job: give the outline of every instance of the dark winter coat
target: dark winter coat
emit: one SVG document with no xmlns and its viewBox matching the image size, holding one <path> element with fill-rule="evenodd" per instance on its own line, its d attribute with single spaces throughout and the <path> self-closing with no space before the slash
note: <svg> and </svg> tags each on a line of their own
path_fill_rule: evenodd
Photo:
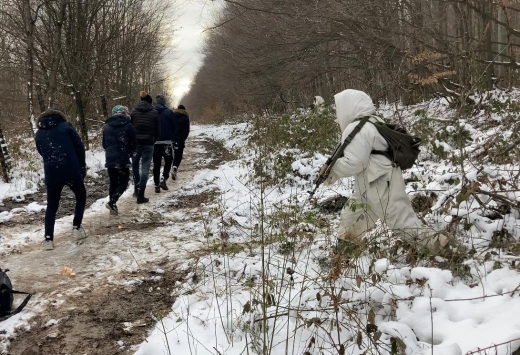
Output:
<svg viewBox="0 0 520 355">
<path fill-rule="evenodd" d="M 65 115 L 61 111 L 51 109 L 42 113 L 38 119 L 38 130 L 35 136 L 36 147 L 44 162 L 45 184 L 48 185 L 63 184 L 82 179 L 86 171 L 85 152 L 84 146 L 78 134 L 71 124 L 67 120 Z"/>
<path fill-rule="evenodd" d="M 105 168 L 124 168 L 130 166 L 130 157 L 134 152 L 137 145 L 137 141 L 135 131 L 128 117 L 115 116 L 110 118 L 109 118 L 103 128 L 103 134 L 102 145 L 105 150 L 106 163 Z"/>
<path fill-rule="evenodd" d="M 174 119 L 177 125 L 177 129 L 173 139 L 174 142 L 183 147 L 185 142 L 189 135 L 190 130 L 190 126 L 189 115 L 187 111 L 181 109 L 177 109 L 173 111 L 174 115 Z"/>
<path fill-rule="evenodd" d="M 174 119 L 174 115 L 172 111 L 165 106 L 161 104 L 157 104 L 155 108 L 158 113 L 159 113 L 161 129 L 161 133 L 158 141 L 168 141 L 168 140 L 172 141 L 174 137 L 175 132 L 177 129 L 176 123 Z"/>
<path fill-rule="evenodd" d="M 134 109 L 131 114 L 131 122 L 135 130 L 137 141 L 139 145 L 153 145 L 158 140 L 161 131 L 160 124 L 159 115 L 158 113 L 151 104 L 145 101 L 140 101 L 138 105 Z"/>
</svg>

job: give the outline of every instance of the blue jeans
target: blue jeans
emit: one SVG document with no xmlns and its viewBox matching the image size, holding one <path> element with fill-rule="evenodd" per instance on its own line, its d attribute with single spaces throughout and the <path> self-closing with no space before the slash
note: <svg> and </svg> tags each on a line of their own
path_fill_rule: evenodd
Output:
<svg viewBox="0 0 520 355">
<path fill-rule="evenodd" d="M 154 149 L 154 145 L 138 145 L 136 150 L 132 158 L 132 169 L 134 181 L 134 185 L 138 187 L 140 191 L 145 191 L 147 182 L 148 180 L 150 167 L 153 156 Z"/>
</svg>

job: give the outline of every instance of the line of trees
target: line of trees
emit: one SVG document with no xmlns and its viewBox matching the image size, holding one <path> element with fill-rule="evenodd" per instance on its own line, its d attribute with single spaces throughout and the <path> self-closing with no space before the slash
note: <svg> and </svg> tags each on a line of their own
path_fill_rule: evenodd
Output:
<svg viewBox="0 0 520 355">
<path fill-rule="evenodd" d="M 100 96 L 104 95 L 110 105 L 114 103 L 133 104 L 138 98 L 139 91 L 143 89 L 153 92 L 164 92 L 168 75 L 164 67 L 164 60 L 167 50 L 168 40 L 173 30 L 168 2 L 156 0 L 0 0 L 0 124 L 4 124 L 5 131 L 20 130 L 30 132 L 34 126 L 34 117 L 47 107 L 59 106 L 73 117 L 78 117 L 78 107 L 83 108 L 86 117 L 98 117 L 102 114 Z"/>
<path fill-rule="evenodd" d="M 520 0 L 288 0 L 225 0 L 226 4 L 208 34 L 204 51 L 206 56 L 189 93 L 183 100 L 195 115 L 209 118 L 248 111 L 264 112 L 268 110 L 280 111 L 311 104 L 313 96 L 320 95 L 330 102 L 334 93 L 347 88 L 357 88 L 369 92 L 375 99 L 402 100 L 406 103 L 411 103 L 434 94 L 448 96 L 452 101 L 463 100 L 469 91 L 489 89 L 496 85 L 507 87 L 519 83 L 520 23 Z"/>
</svg>

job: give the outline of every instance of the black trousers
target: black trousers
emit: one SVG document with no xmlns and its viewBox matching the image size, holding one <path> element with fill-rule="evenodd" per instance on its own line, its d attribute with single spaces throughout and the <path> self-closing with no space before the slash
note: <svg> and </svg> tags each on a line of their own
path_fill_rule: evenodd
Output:
<svg viewBox="0 0 520 355">
<path fill-rule="evenodd" d="M 76 199 L 75 212 L 72 226 L 77 227 L 81 226 L 86 204 L 86 191 L 83 179 L 79 180 L 60 184 L 47 185 L 47 207 L 45 215 L 45 238 L 48 239 L 53 240 L 56 215 L 59 205 L 62 189 L 68 185 L 74 194 Z"/>
<path fill-rule="evenodd" d="M 161 170 L 162 160 L 164 157 L 164 167 L 162 175 L 165 181 L 168 179 L 171 170 L 173 159 L 173 150 L 171 144 L 155 144 L 154 148 L 153 159 L 153 170 L 154 182 L 155 186 L 158 186 L 160 182 L 160 175 Z"/>
<path fill-rule="evenodd" d="M 173 166 L 177 168 L 178 168 L 182 160 L 183 156 L 184 147 L 184 143 L 180 144 L 179 144 L 177 149 L 174 152 Z"/>
<path fill-rule="evenodd" d="M 119 199 L 121 195 L 125 192 L 128 186 L 130 172 L 128 167 L 124 168 L 107 168 L 109 179 L 109 194 L 110 202 L 115 204 Z"/>
</svg>

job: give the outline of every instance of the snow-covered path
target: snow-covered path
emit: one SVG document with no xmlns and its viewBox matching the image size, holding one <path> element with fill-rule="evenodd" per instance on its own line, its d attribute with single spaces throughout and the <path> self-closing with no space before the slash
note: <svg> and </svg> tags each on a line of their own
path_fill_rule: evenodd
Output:
<svg viewBox="0 0 520 355">
<path fill-rule="evenodd" d="M 89 237 L 78 242 L 70 238 L 71 215 L 58 220 L 56 226 L 55 250 L 49 252 L 41 250 L 42 225 L 17 225 L 5 228 L 2 232 L 21 253 L 14 253 L 0 258 L 0 266 L 10 268 L 9 275 L 16 289 L 34 293 L 33 298 L 23 312 L 0 324 L 0 336 L 4 330 L 4 351 L 9 336 L 14 330 L 15 325 L 23 324 L 23 320 L 36 315 L 43 329 L 57 317 L 65 317 L 67 312 L 78 307 L 76 298 L 84 298 L 80 305 L 88 308 L 96 304 L 95 297 L 104 296 L 114 290 L 121 292 L 140 292 L 141 284 L 152 281 L 159 282 L 163 279 L 171 281 L 177 276 L 165 275 L 201 247 L 203 240 L 201 213 L 204 209 L 202 202 L 210 197 L 191 195 L 183 204 L 183 186 L 201 170 L 200 162 L 208 161 L 208 152 L 204 149 L 205 139 L 195 138 L 188 142 L 184 160 L 177 181 L 168 181 L 169 190 L 158 194 L 153 191 L 153 186 L 148 186 L 147 193 L 150 203 L 137 206 L 130 187 L 118 204 L 120 216 L 110 216 L 108 210 L 104 207 L 105 199 L 99 200 L 87 210 L 83 224 Z M 26 353 L 28 344 L 34 342 L 35 323 L 31 318 L 31 332 L 14 340 L 10 354 Z M 82 339 L 66 338 L 66 353 L 81 349 Z M 152 307 L 148 312 L 162 311 L 153 303 L 148 305 L 135 304 L 134 307 Z M 75 273 L 74 277 L 58 274 L 68 267 Z M 109 340 L 122 351 L 128 348 L 117 343 L 118 339 Z M 97 348 L 91 353 L 102 354 L 111 352 Z M 39 346 L 42 354 L 60 347 L 53 347 L 46 350 Z M 127 322 L 135 321 L 131 311 Z M 165 304 L 171 306 L 172 300 L 168 297 Z M 136 343 L 143 341 L 143 337 L 134 339 Z M 152 292 L 148 287 L 143 292 Z M 92 297 L 92 302 L 84 300 Z M 89 335 L 88 339 L 97 337 Z"/>
</svg>

